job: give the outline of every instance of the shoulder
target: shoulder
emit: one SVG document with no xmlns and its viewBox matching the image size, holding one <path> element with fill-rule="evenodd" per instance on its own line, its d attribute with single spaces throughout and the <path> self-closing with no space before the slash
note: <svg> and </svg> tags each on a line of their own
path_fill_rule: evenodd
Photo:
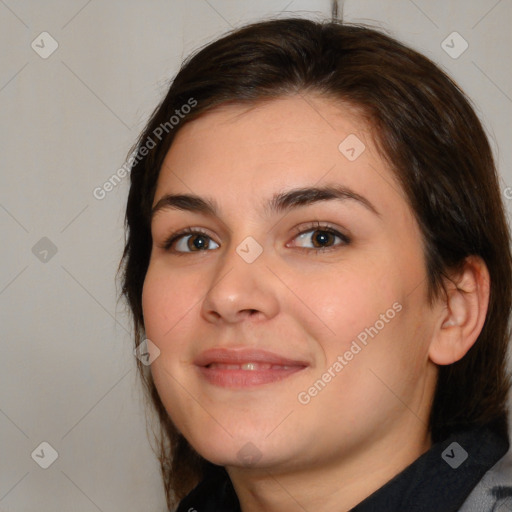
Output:
<svg viewBox="0 0 512 512">
<path fill-rule="evenodd" d="M 512 448 L 491 468 L 487 471 L 469 495 L 458 512 L 507 512 L 512 511 Z"/>
</svg>

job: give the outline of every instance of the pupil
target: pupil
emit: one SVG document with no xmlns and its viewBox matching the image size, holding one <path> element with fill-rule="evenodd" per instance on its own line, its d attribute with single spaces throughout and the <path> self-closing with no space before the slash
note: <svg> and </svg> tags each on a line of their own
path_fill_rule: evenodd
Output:
<svg viewBox="0 0 512 512">
<path fill-rule="evenodd" d="M 320 247 L 324 246 L 330 242 L 331 240 L 332 234 L 328 232 L 324 231 L 319 231 L 315 232 L 317 233 L 314 238 L 314 242 L 315 246 Z"/>
<path fill-rule="evenodd" d="M 199 250 L 207 247 L 209 245 L 208 244 L 205 237 L 201 235 L 196 235 L 198 236 L 192 237 L 189 240 L 189 244 L 191 240 L 193 247 L 190 247 L 190 244 L 189 248 L 193 250 L 194 249 Z"/>
</svg>

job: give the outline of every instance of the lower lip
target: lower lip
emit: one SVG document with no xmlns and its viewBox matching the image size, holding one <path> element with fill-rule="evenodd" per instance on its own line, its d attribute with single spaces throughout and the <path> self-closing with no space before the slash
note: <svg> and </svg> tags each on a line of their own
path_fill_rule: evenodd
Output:
<svg viewBox="0 0 512 512">
<path fill-rule="evenodd" d="M 215 368 L 199 367 L 200 372 L 205 379 L 210 383 L 219 387 L 232 388 L 249 388 L 258 386 L 283 380 L 300 371 L 306 368 L 302 366 L 298 366 L 285 369 L 251 370 L 233 370 Z"/>
</svg>

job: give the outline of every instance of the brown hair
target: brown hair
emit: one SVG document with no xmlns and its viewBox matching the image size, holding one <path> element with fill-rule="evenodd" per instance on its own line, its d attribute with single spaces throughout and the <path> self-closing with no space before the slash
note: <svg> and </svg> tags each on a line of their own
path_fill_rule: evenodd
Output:
<svg viewBox="0 0 512 512">
<path fill-rule="evenodd" d="M 178 130 L 204 113 L 226 102 L 250 104 L 282 96 L 312 92 L 357 106 L 370 121 L 377 144 L 402 186 L 422 232 L 430 300 L 443 293 L 443 280 L 448 270 L 457 269 L 469 254 L 480 256 L 489 268 L 491 283 L 490 302 L 484 327 L 476 343 L 460 361 L 440 368 L 430 421 L 431 436 L 435 443 L 455 431 L 474 425 L 489 424 L 503 436 L 507 436 L 506 402 L 510 381 L 505 373 L 512 286 L 509 235 L 491 150 L 480 122 L 465 96 L 453 81 L 428 59 L 386 35 L 371 28 L 335 22 L 320 23 L 302 19 L 284 19 L 257 23 L 235 31 L 206 46 L 186 61 L 173 81 L 165 98 L 152 115 L 137 144 L 138 154 L 132 160 L 131 183 L 126 212 L 127 237 L 123 258 L 123 291 L 133 315 L 136 345 L 144 339 L 144 322 L 141 303 L 143 284 L 151 253 L 150 213 L 161 165 Z M 147 366 L 137 363 L 148 396 L 159 417 L 158 449 L 168 503 L 186 494 L 200 479 L 204 461 L 175 429 L 160 399 Z M 192 100 L 197 103 L 175 126 L 168 120 Z M 154 134 L 161 132 L 166 125 L 165 135 L 158 141 Z M 147 151 L 149 139 L 157 144 Z"/>
</svg>

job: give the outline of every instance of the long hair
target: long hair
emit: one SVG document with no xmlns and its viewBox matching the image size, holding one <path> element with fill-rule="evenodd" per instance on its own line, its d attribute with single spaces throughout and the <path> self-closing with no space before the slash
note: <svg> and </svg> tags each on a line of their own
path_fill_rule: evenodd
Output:
<svg viewBox="0 0 512 512">
<path fill-rule="evenodd" d="M 491 282 L 490 299 L 486 321 L 476 343 L 460 361 L 440 368 L 429 425 L 433 442 L 442 440 L 455 431 L 475 425 L 489 424 L 502 435 L 507 436 L 506 402 L 511 379 L 505 374 L 512 289 L 510 239 L 491 149 L 481 124 L 468 100 L 455 83 L 430 60 L 381 32 L 367 27 L 334 22 L 321 23 L 302 19 L 283 19 L 256 23 L 237 30 L 204 47 L 185 62 L 171 84 L 168 93 L 152 115 L 136 146 L 136 155 L 132 157 L 131 182 L 126 212 L 126 241 L 121 265 L 124 294 L 133 317 L 136 345 L 144 339 L 144 320 L 142 310 L 142 289 L 151 253 L 150 213 L 160 168 L 177 132 L 186 124 L 223 103 L 251 104 L 284 96 L 312 92 L 356 106 L 370 123 L 377 146 L 401 185 L 421 230 L 431 302 L 443 292 L 443 278 L 450 270 L 457 269 L 469 255 L 480 256 L 488 267 Z M 189 491 L 200 479 L 205 462 L 176 430 L 164 408 L 147 367 L 137 362 L 150 407 L 156 411 L 160 424 L 157 447 L 169 506 Z"/>
</svg>

